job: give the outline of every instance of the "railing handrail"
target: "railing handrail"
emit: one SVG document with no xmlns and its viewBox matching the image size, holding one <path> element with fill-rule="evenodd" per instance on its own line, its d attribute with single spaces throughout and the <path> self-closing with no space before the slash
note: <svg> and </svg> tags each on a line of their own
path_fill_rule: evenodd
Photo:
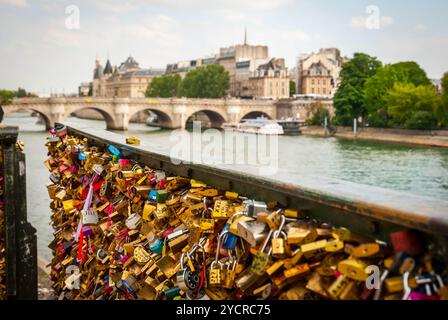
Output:
<svg viewBox="0 0 448 320">
<path fill-rule="evenodd" d="M 161 169 L 173 174 L 201 180 L 217 188 L 236 191 L 245 196 L 266 201 L 278 201 L 285 205 L 306 211 L 310 217 L 323 220 L 338 226 L 344 226 L 354 231 L 372 235 L 381 240 L 387 241 L 391 231 L 407 228 L 418 230 L 430 235 L 444 238 L 448 237 L 448 201 L 419 196 L 397 191 L 332 179 L 322 178 L 301 178 L 300 184 L 289 181 L 279 181 L 249 174 L 232 169 L 192 163 L 177 165 L 173 164 L 169 155 L 164 148 L 142 141 L 140 146 L 126 145 L 124 136 L 104 130 L 93 129 L 86 127 L 69 127 L 70 133 L 93 140 L 98 144 L 113 145 L 122 149 L 125 155 L 148 164 L 156 169 Z"/>
</svg>

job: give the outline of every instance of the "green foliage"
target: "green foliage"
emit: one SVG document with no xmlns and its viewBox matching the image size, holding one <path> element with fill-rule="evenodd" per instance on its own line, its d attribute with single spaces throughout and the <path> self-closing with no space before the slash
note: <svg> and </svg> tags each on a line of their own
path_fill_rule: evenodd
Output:
<svg viewBox="0 0 448 320">
<path fill-rule="evenodd" d="M 329 119 L 330 115 L 328 110 L 321 102 L 317 102 L 310 105 L 311 113 L 312 113 L 312 117 L 305 122 L 309 125 L 314 125 L 319 126 L 324 124 L 325 118 Z"/>
<path fill-rule="evenodd" d="M 418 111 L 414 113 L 413 113 L 409 119 L 408 119 L 404 125 L 405 129 L 424 130 L 430 130 L 434 128 L 436 126 L 437 120 L 432 112 L 426 111 Z"/>
<path fill-rule="evenodd" d="M 195 98 L 221 98 L 225 96 L 229 86 L 229 75 L 222 65 L 207 65 L 209 66 L 196 68 L 188 73 L 181 84 L 181 95 L 186 97 Z"/>
<path fill-rule="evenodd" d="M 290 87 L 290 97 L 292 97 L 296 92 L 296 84 L 295 82 L 291 80 L 289 85 Z"/>
<path fill-rule="evenodd" d="M 89 87 L 88 96 L 91 96 L 89 97 L 93 96 L 93 86 L 92 83 Z"/>
<path fill-rule="evenodd" d="M 148 86 L 146 93 L 146 97 L 162 97 L 160 98 L 176 97 L 179 95 L 179 91 L 180 85 L 182 80 L 180 74 L 175 74 L 171 75 L 166 75 L 154 78 Z"/>
<path fill-rule="evenodd" d="M 448 72 L 446 72 L 442 78 L 441 84 L 442 86 L 442 92 L 444 97 L 448 98 Z"/>
<path fill-rule="evenodd" d="M 432 85 L 426 86 L 422 85 L 418 86 L 411 84 L 402 84 L 398 83 L 387 93 L 386 102 L 388 106 L 388 112 L 390 119 L 392 125 L 402 127 L 408 128 L 431 129 L 437 124 L 436 111 L 441 102 L 441 98 L 437 94 L 435 89 Z M 424 124 L 428 125 L 424 128 Z"/>
<path fill-rule="evenodd" d="M 16 97 L 19 98 L 23 98 L 29 96 L 26 91 L 26 90 L 22 88 L 18 88 L 18 89 L 15 94 Z"/>
<path fill-rule="evenodd" d="M 388 127 L 389 116 L 387 110 L 386 98 L 389 91 L 397 83 L 409 83 L 417 86 L 424 85 L 422 86 L 430 85 L 431 83 L 423 69 L 416 62 L 402 62 L 385 66 L 378 69 L 376 74 L 366 81 L 364 91 L 364 101 L 368 114 L 367 121 L 371 126 L 380 127 Z"/>
<path fill-rule="evenodd" d="M 9 90 L 0 90 L 0 104 L 4 105 L 7 104 L 11 103 L 12 99 L 14 98 L 15 94 L 13 91 Z"/>
<path fill-rule="evenodd" d="M 380 61 L 375 58 L 363 53 L 355 53 L 354 58 L 343 65 L 340 75 L 341 79 L 341 83 L 334 98 L 334 104 L 336 111 L 336 123 L 342 125 L 351 125 L 353 118 L 364 117 L 368 114 L 364 102 L 364 87 L 367 79 L 371 78 L 382 65 Z"/>
<path fill-rule="evenodd" d="M 442 79 L 442 96 L 441 100 L 442 100 L 439 106 L 436 111 L 436 115 L 439 121 L 442 126 L 448 126 L 448 72 L 446 73 L 445 73 Z"/>
</svg>

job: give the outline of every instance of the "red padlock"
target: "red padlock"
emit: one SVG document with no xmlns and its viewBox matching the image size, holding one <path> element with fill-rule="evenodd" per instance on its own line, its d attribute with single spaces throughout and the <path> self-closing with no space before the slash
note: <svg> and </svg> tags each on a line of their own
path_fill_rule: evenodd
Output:
<svg viewBox="0 0 448 320">
<path fill-rule="evenodd" d="M 423 248 L 422 243 L 418 235 L 415 231 L 408 230 L 408 231 L 397 232 L 390 234 L 391 243 L 396 253 L 405 252 L 413 256 L 418 256 L 423 252 Z"/>
</svg>

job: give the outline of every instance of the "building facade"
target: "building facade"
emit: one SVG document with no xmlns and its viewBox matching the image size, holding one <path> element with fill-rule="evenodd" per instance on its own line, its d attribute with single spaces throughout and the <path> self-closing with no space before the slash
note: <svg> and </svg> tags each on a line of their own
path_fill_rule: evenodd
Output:
<svg viewBox="0 0 448 320">
<path fill-rule="evenodd" d="M 129 57 L 118 67 L 113 67 L 108 59 L 104 68 L 103 67 L 97 58 L 94 71 L 94 77 L 92 85 L 92 92 L 94 97 L 121 97 L 138 98 L 145 97 L 145 93 L 148 86 L 154 77 L 165 74 L 165 70 L 161 69 L 155 69 L 151 68 L 145 69 L 140 68 L 139 64 L 133 57 Z"/>
<path fill-rule="evenodd" d="M 92 83 L 90 82 L 82 82 L 78 88 L 78 95 L 82 97 L 83 96 L 89 96 L 90 91 L 92 86 Z"/>
<path fill-rule="evenodd" d="M 314 95 L 324 97 L 333 97 L 340 83 L 340 73 L 343 63 L 347 62 L 348 58 L 342 56 L 340 50 L 336 48 L 327 48 L 325 49 L 321 49 L 316 53 L 302 55 L 299 59 L 297 66 L 297 71 L 295 74 L 297 75 L 296 82 L 297 93 L 303 95 Z"/>
<path fill-rule="evenodd" d="M 247 82 L 247 86 L 243 86 L 243 89 L 248 89 L 242 95 L 255 98 L 278 100 L 279 99 L 286 99 L 290 97 L 290 87 L 289 85 L 290 79 L 286 68 L 284 59 L 277 59 L 273 58 L 267 63 L 259 66 L 252 74 Z"/>
<path fill-rule="evenodd" d="M 178 74 L 183 78 L 185 77 L 187 73 L 199 67 L 213 64 L 217 64 L 217 55 L 213 55 L 207 57 L 190 60 L 180 61 L 176 63 L 172 64 L 168 64 L 165 71 L 166 74 Z"/>
<path fill-rule="evenodd" d="M 239 97 L 243 95 L 242 90 L 242 82 L 247 81 L 254 70 L 260 65 L 266 63 L 269 59 L 268 47 L 260 45 L 249 45 L 245 42 L 244 44 L 223 48 L 221 48 L 217 60 L 220 65 L 222 65 L 229 74 L 230 84 L 228 93 L 230 96 Z"/>
</svg>

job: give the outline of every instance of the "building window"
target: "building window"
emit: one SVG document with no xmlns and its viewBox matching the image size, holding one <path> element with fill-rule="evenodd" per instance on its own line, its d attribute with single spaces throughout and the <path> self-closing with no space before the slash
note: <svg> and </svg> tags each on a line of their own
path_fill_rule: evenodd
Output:
<svg viewBox="0 0 448 320">
<path fill-rule="evenodd" d="M 323 94 L 326 95 L 326 88 L 323 88 Z"/>
<path fill-rule="evenodd" d="M 311 90 L 312 95 L 313 94 L 315 93 L 315 89 L 313 87 Z"/>
<path fill-rule="evenodd" d="M 315 84 L 315 80 L 313 79 L 312 78 L 311 84 L 314 85 Z"/>
<path fill-rule="evenodd" d="M 324 87 L 326 84 L 326 80 L 324 78 L 323 83 Z"/>
</svg>

